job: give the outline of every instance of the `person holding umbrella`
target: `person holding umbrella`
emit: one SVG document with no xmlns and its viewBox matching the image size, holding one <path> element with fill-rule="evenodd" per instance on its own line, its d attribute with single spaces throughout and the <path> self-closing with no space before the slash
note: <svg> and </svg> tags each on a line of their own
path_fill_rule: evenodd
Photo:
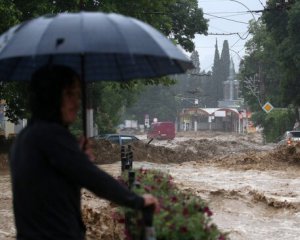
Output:
<svg viewBox="0 0 300 240">
<path fill-rule="evenodd" d="M 28 125 L 18 136 L 11 152 L 10 158 L 13 193 L 13 201 L 17 231 L 17 239 L 84 239 L 85 228 L 81 218 L 80 207 L 80 187 L 87 188 L 99 196 L 121 205 L 137 209 L 152 205 L 158 210 L 157 199 L 152 196 L 138 196 L 120 185 L 116 180 L 98 168 L 90 161 L 93 157 L 87 143 L 85 150 L 81 150 L 76 140 L 68 130 L 68 126 L 74 121 L 79 107 L 80 87 L 82 95 L 82 108 L 84 113 L 86 107 L 85 88 L 87 83 L 99 81 L 111 81 L 124 82 L 134 79 L 153 78 L 185 72 L 194 67 L 192 61 L 171 41 L 153 27 L 136 19 L 116 13 L 84 12 L 76 13 L 63 13 L 41 16 L 12 27 L 0 36 L 0 82 L 20 82 L 32 80 L 30 86 L 30 102 L 32 117 Z M 87 133 L 86 114 L 83 114 L 83 131 Z M 74 71 L 78 72 L 79 76 Z"/>
<path fill-rule="evenodd" d="M 129 190 L 108 174 L 92 163 L 93 155 L 89 144 L 78 143 L 74 136 L 69 132 L 68 128 L 75 120 L 80 106 L 81 88 L 79 76 L 69 67 L 57 65 L 48 65 L 40 68 L 33 74 L 29 89 L 30 109 L 32 116 L 27 126 L 18 136 L 11 150 L 10 161 L 13 195 L 13 204 L 17 234 L 17 239 L 23 240 L 28 239 L 32 240 L 49 239 L 76 239 L 80 240 L 85 238 L 85 227 L 82 220 L 80 203 L 81 195 L 81 188 L 86 188 L 100 197 L 120 205 L 140 210 L 147 206 L 155 205 L 155 212 L 159 211 L 158 200 L 150 194 L 139 196 Z"/>
</svg>

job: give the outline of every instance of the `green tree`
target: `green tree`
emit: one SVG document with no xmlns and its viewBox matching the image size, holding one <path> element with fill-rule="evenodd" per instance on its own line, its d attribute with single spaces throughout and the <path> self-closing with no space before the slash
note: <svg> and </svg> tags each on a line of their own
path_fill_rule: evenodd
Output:
<svg viewBox="0 0 300 240">
<path fill-rule="evenodd" d="M 194 51 L 194 45 L 193 40 L 196 34 L 206 34 L 208 29 L 207 20 L 203 16 L 203 12 L 201 8 L 199 8 L 197 0 L 151 0 L 153 1 L 146 0 L 134 1 L 136 0 L 118 1 L 104 0 L 101 6 L 102 6 L 101 10 L 108 11 L 113 11 L 139 19 L 153 26 L 180 45 L 189 52 Z"/>
<path fill-rule="evenodd" d="M 288 4 L 276 5 L 277 1 L 273 0 L 268 1 L 268 7 L 273 10 L 264 13 L 263 18 L 266 24 L 267 30 L 270 33 L 276 44 L 276 48 L 274 50 L 276 57 L 280 63 L 280 71 L 284 74 L 279 84 L 282 88 L 283 98 L 285 104 L 292 104 L 298 108 L 300 105 L 300 83 L 299 85 L 300 77 L 300 44 L 299 46 L 300 36 L 299 28 L 300 20 L 300 1 L 292 1 Z"/>
<path fill-rule="evenodd" d="M 129 87 L 126 83 L 124 84 L 105 82 L 96 82 L 91 84 L 90 99 L 91 97 L 91 106 L 95 111 L 95 123 L 97 124 L 98 128 L 101 133 L 114 132 L 115 126 L 119 124 L 120 120 L 124 113 L 124 109 L 132 104 L 136 99 L 140 88 L 141 88 L 140 84 L 132 82 Z"/>
<path fill-rule="evenodd" d="M 0 33 L 1 33 L 5 31 L 11 26 L 15 25 L 19 23 L 19 19 L 21 15 L 21 12 L 18 10 L 13 2 L 9 0 L 0 0 Z"/>
<path fill-rule="evenodd" d="M 257 125 L 261 125 L 264 129 L 264 133 L 267 141 L 275 141 L 284 131 L 292 129 L 294 122 L 299 116 L 295 111 L 299 106 L 299 93 L 300 87 L 299 80 L 299 66 L 298 59 L 300 59 L 299 50 L 299 45 L 300 35 L 298 30 L 300 11 L 300 2 L 298 1 L 288 7 L 278 7 L 276 0 L 272 0 L 268 2 L 268 11 L 264 12 L 263 18 L 256 22 L 252 22 L 249 29 L 253 36 L 251 40 L 247 42 L 246 47 L 247 54 L 240 69 L 242 82 L 241 87 L 243 95 L 251 110 L 255 112 L 253 120 Z M 265 114 L 260 107 L 267 101 L 269 101 L 276 107 L 269 114 Z M 249 87 L 252 83 L 252 89 Z"/>
<path fill-rule="evenodd" d="M 177 108 L 175 99 L 169 86 L 159 85 L 155 86 L 147 86 L 146 88 L 140 96 L 137 102 L 132 105 L 128 110 L 127 108 L 126 114 L 123 118 L 137 119 L 139 123 L 143 123 L 145 114 L 147 114 L 150 116 L 150 120 L 153 120 L 153 118 L 158 118 L 159 121 L 171 121 L 175 122 L 176 117 L 177 113 Z"/>
<path fill-rule="evenodd" d="M 287 130 L 293 129 L 294 122 L 295 118 L 295 113 L 294 109 L 289 107 L 290 108 L 282 109 L 278 108 L 273 110 L 269 113 L 268 114 L 264 112 L 257 112 L 253 115 L 252 119 L 255 125 L 264 127 L 263 128 L 263 133 L 267 142 L 278 142 L 280 137 Z"/>
<path fill-rule="evenodd" d="M 230 59 L 229 49 L 229 45 L 227 40 L 224 40 L 222 50 L 220 61 L 220 71 L 221 71 L 218 85 L 221 87 L 221 90 L 219 95 L 220 99 L 224 99 L 223 88 L 223 84 L 227 79 L 229 77 Z"/>
<path fill-rule="evenodd" d="M 220 86 L 219 87 L 219 82 L 221 71 L 221 67 L 219 49 L 218 51 L 217 39 L 216 42 L 215 47 L 214 62 L 212 70 L 212 79 L 211 86 L 210 90 L 211 102 L 209 107 L 217 107 L 218 101 L 218 100 L 222 100 L 219 97 L 222 90 Z"/>
<path fill-rule="evenodd" d="M 196 74 L 200 74 L 200 65 L 199 54 L 197 50 L 194 50 L 192 53 L 190 59 L 191 57 L 191 61 L 192 61 L 195 68 L 191 70 L 189 70 L 189 73 Z"/>
<path fill-rule="evenodd" d="M 27 0 L 29 1 L 17 0 L 11 1 L 1 0 L 0 5 L 1 16 L 4 20 L 0 22 L 0 30 L 4 31 L 16 23 L 28 20 L 35 17 L 49 13 L 70 12 L 74 12 L 81 10 L 111 12 L 115 12 L 134 17 L 146 22 L 160 30 L 175 42 L 181 44 L 187 51 L 191 51 L 195 48 L 192 40 L 195 34 L 205 34 L 207 30 L 207 20 L 203 18 L 203 14 L 202 9 L 198 8 L 197 0 L 152 0 L 154 1 L 143 0 L 139 1 L 129 0 L 125 2 L 117 0 L 105 0 L 101 1 L 91 0 L 58 0 L 54 1 L 42 0 Z M 116 88 L 114 83 L 109 83 L 103 88 L 96 88 L 93 94 L 93 98 L 98 99 L 102 99 L 102 101 L 95 100 L 99 104 L 95 109 L 102 109 L 101 112 L 97 111 L 96 119 L 103 119 L 103 124 L 97 120 L 100 125 L 107 125 L 109 129 L 116 123 L 121 111 L 126 105 L 121 105 L 133 101 L 126 95 L 120 95 Z M 25 98 L 25 91 L 12 94 L 10 96 L 19 96 L 18 99 L 8 101 L 7 94 L 3 94 L 4 85 L 6 89 L 11 88 L 12 91 L 19 91 L 12 85 L 3 83 L 0 92 L 0 98 L 7 99 L 8 108 L 11 112 L 10 119 L 13 120 L 23 117 L 26 111 L 26 106 L 20 102 Z M 149 79 L 143 82 L 147 85 L 150 84 L 168 83 L 170 81 L 163 77 L 159 79 Z M 120 104 L 115 104 L 113 108 L 109 106 L 112 101 L 105 101 L 103 96 L 119 100 Z M 141 90 L 135 87 L 135 83 L 126 85 L 128 88 L 133 87 L 132 92 Z M 18 109 L 21 105 L 24 112 L 20 113 Z"/>
<path fill-rule="evenodd" d="M 249 31 L 253 34 L 253 38 L 246 43 L 246 51 L 247 53 L 240 68 L 241 89 L 243 96 L 250 107 L 252 111 L 262 111 L 261 107 L 266 101 L 270 101 L 275 107 L 285 107 L 282 100 L 282 96 L 280 88 L 280 82 L 283 76 L 282 72 L 280 69 L 280 63 L 277 59 L 277 52 L 273 50 L 276 49 L 276 43 L 266 28 L 266 25 L 260 20 L 256 22 L 251 22 Z M 250 84 L 254 85 L 258 96 L 256 96 L 249 90 Z M 274 86 L 279 86 L 275 88 Z"/>
<path fill-rule="evenodd" d="M 195 33 L 202 34 L 206 34 L 207 28 L 207 20 L 203 18 L 203 12 L 201 8 L 198 8 L 198 0 L 178 0 L 173 4 L 172 4 L 170 8 L 170 12 L 172 19 L 172 27 L 170 33 L 166 32 L 167 36 L 173 35 L 175 40 L 188 51 L 190 52 L 194 50 L 194 44 L 192 40 L 195 36 Z"/>
</svg>

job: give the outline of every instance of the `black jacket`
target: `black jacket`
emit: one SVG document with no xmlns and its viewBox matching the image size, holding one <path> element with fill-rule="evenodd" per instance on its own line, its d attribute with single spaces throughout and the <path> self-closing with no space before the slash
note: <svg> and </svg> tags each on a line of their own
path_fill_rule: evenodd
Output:
<svg viewBox="0 0 300 240">
<path fill-rule="evenodd" d="M 83 187 L 93 192 L 100 197 L 111 201 L 117 204 L 137 209 L 141 209 L 144 204 L 143 198 L 138 196 L 119 184 L 119 182 L 93 164 L 83 152 L 79 148 L 78 142 L 72 134 L 65 128 L 59 124 L 42 121 L 34 121 L 25 128 L 19 135 L 12 149 L 10 157 L 11 170 L 13 194 L 13 203 L 16 227 L 17 231 L 17 239 L 21 240 L 64 239 L 84 239 L 85 231 L 85 227 L 82 221 L 80 201 L 81 197 L 80 190 Z"/>
</svg>

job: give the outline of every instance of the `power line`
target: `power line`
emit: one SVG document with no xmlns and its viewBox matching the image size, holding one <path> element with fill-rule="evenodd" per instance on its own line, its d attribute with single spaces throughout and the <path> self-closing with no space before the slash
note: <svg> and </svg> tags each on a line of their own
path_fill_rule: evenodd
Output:
<svg viewBox="0 0 300 240">
<path fill-rule="evenodd" d="M 249 25 L 247 24 L 249 23 L 244 22 L 231 19 L 227 18 L 214 15 L 206 13 L 203 14 L 205 15 L 212 16 L 213 17 L 223 19 L 229 21 L 240 23 Z"/>
<path fill-rule="evenodd" d="M 239 35 L 239 33 L 209 33 L 206 35 Z"/>
<path fill-rule="evenodd" d="M 198 2 L 216 2 L 225 1 L 229 1 L 227 0 L 222 0 L 216 1 L 218 0 L 213 1 L 215 0 L 210 0 L 204 1 L 198 0 Z"/>
<path fill-rule="evenodd" d="M 222 32 L 227 33 L 231 33 L 225 30 L 214 26 L 210 24 L 209 27 L 210 29 L 214 29 L 219 31 Z"/>
<path fill-rule="evenodd" d="M 236 14 L 224 15 L 221 17 L 233 17 L 240 16 L 244 16 L 247 14 L 243 13 L 238 13 Z M 249 12 L 248 13 L 249 15 Z"/>
<path fill-rule="evenodd" d="M 242 39 L 239 35 L 240 38 L 229 48 L 231 48 L 237 44 L 240 40 L 244 40 L 247 39 L 250 33 L 249 30 L 243 34 L 242 37 Z M 247 35 L 245 38 L 244 35 L 245 35 L 247 34 Z"/>
<path fill-rule="evenodd" d="M 264 8 L 266 7 L 262 4 L 261 0 L 258 0 L 263 7 Z"/>
<path fill-rule="evenodd" d="M 201 46 L 203 47 L 199 46 L 201 47 L 195 47 L 195 49 L 199 49 L 208 48 L 215 48 L 215 46 Z M 235 48 L 240 47 L 244 47 L 242 46 L 244 45 L 238 45 L 234 47 L 237 47 Z M 236 52 L 239 52 L 244 49 L 245 48 L 243 48 L 240 50 Z"/>
<path fill-rule="evenodd" d="M 239 14 L 245 13 L 249 13 L 249 11 L 236 11 L 232 12 L 208 12 L 206 13 L 213 14 L 236 14 L 234 13 L 238 14 L 241 13 Z"/>
<path fill-rule="evenodd" d="M 240 39 L 237 41 L 242 40 L 246 40 L 248 37 L 249 33 L 250 34 L 248 30 L 247 32 L 243 34 L 244 35 L 240 35 L 240 33 L 235 32 L 237 33 L 209 33 L 206 35 L 238 35 Z M 248 33 L 248 35 L 245 37 L 243 36 L 247 33 Z M 233 45 L 232 45 L 233 47 L 236 43 Z"/>
<path fill-rule="evenodd" d="M 252 12 L 251 11 L 248 7 L 249 6 L 247 6 L 243 3 L 239 1 L 235 0 L 230 0 L 228 1 L 235 2 L 242 5 L 250 12 L 251 12 L 253 18 L 256 22 L 256 19 Z"/>
</svg>

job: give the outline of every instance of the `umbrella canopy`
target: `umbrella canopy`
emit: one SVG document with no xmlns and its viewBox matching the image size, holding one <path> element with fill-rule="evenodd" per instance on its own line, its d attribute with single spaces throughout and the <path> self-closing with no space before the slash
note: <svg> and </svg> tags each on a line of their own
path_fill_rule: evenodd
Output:
<svg viewBox="0 0 300 240">
<path fill-rule="evenodd" d="M 191 62 L 174 44 L 158 31 L 149 25 L 136 19 L 113 13 L 108 14 L 104 13 L 81 12 L 79 13 L 64 13 L 53 15 L 42 16 L 13 27 L 0 36 L 0 81 L 22 81 L 30 80 L 33 72 L 40 67 L 47 64 L 57 64 L 69 66 L 79 73 L 85 81 L 125 81 L 130 79 L 155 77 L 184 72 L 193 66 Z"/>
<path fill-rule="evenodd" d="M 102 81 L 124 81 L 139 78 L 148 78 L 184 72 L 188 69 L 193 68 L 193 64 L 174 44 L 158 31 L 149 25 L 136 19 L 113 13 L 108 14 L 97 12 L 82 12 L 78 13 L 65 13 L 42 16 L 13 27 L 0 36 L 0 81 L 29 81 L 33 73 L 42 66 L 49 64 L 65 65 L 72 68 L 81 76 L 82 86 L 82 107 L 86 110 L 85 82 Z M 83 115 L 84 136 L 87 132 L 86 115 Z"/>
</svg>

